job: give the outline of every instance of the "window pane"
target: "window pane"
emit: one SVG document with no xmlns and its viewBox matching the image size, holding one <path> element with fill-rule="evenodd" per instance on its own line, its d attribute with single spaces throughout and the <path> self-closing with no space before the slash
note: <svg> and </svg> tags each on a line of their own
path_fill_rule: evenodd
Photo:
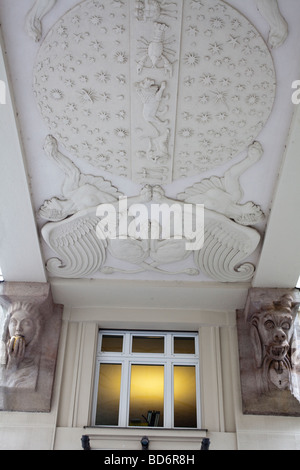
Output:
<svg viewBox="0 0 300 470">
<path fill-rule="evenodd" d="M 100 364 L 100 370 L 98 392 L 96 419 L 96 425 L 118 425 L 120 392 L 121 378 L 121 364 Z"/>
<path fill-rule="evenodd" d="M 101 351 L 104 352 L 122 352 L 123 350 L 123 336 L 103 335 L 102 338 L 102 342 Z"/>
<path fill-rule="evenodd" d="M 177 354 L 195 354 L 195 338 L 179 337 L 174 337 L 174 353 Z"/>
<path fill-rule="evenodd" d="M 164 353 L 164 337 L 142 336 L 133 336 L 132 343 L 132 352 L 135 353 Z"/>
<path fill-rule="evenodd" d="M 197 427 L 196 397 L 196 379 L 195 366 L 174 366 L 174 427 Z"/>
<path fill-rule="evenodd" d="M 131 372 L 130 405 L 129 426 L 156 426 L 163 427 L 164 398 L 164 366 L 144 365 L 132 365 Z"/>
</svg>

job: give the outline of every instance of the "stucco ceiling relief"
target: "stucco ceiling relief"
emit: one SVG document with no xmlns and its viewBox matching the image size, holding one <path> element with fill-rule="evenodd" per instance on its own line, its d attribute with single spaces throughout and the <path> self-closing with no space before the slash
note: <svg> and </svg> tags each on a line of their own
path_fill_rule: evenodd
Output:
<svg viewBox="0 0 300 470">
<path fill-rule="evenodd" d="M 161 2 L 107 2 L 86 0 L 67 12 L 48 33 L 39 51 L 34 70 L 34 92 L 42 115 L 51 133 L 68 152 L 97 168 L 132 180 L 138 183 L 167 184 L 178 179 L 195 175 L 226 163 L 243 151 L 255 140 L 267 121 L 271 112 L 276 91 L 274 66 L 271 55 L 262 37 L 247 19 L 236 10 L 220 0 Z"/>
<path fill-rule="evenodd" d="M 147 185 L 142 188 L 140 195 L 127 199 L 125 208 L 122 202 L 122 196 L 110 182 L 98 177 L 82 174 L 70 159 L 59 151 L 56 139 L 52 135 L 46 138 L 45 151 L 65 174 L 61 198 L 55 197 L 45 202 L 40 209 L 40 215 L 50 222 L 43 227 L 42 234 L 45 241 L 58 257 L 48 260 L 47 269 L 51 274 L 59 277 L 76 278 L 87 276 L 94 276 L 98 273 L 111 274 L 115 272 L 136 273 L 147 271 L 173 275 L 179 272 L 193 276 L 203 272 L 213 279 L 222 282 L 238 282 L 250 280 L 254 272 L 254 266 L 249 263 L 242 263 L 257 247 L 260 241 L 260 234 L 249 226 L 259 221 L 263 214 L 260 208 L 251 202 L 240 204 L 243 193 L 239 183 L 240 176 L 261 158 L 263 151 L 258 141 L 249 147 L 247 157 L 227 171 L 222 178 L 213 177 L 200 183 L 180 194 L 175 200 L 166 196 L 163 187 Z M 159 225 L 161 219 L 150 216 L 148 211 L 144 220 L 136 217 L 141 210 L 140 205 L 148 203 L 167 206 L 173 211 L 174 205 L 181 210 L 179 224 L 173 224 L 168 237 L 164 236 L 164 227 Z M 116 235 L 105 234 L 107 211 L 115 206 Z M 176 228 L 181 230 L 186 221 L 184 203 L 188 204 L 192 221 L 196 228 L 189 234 L 183 229 L 180 234 L 175 232 Z M 194 257 L 195 268 L 176 270 L 168 265 L 185 260 L 190 256 Z M 106 265 L 107 253 L 128 266 L 123 269 Z M 197 223 L 196 204 L 204 204 L 204 218 Z M 192 243 L 196 238 L 196 244 L 187 250 L 187 243 Z M 122 211 L 126 211 L 126 221 L 124 234 L 124 215 Z M 134 216 L 135 231 L 130 230 Z M 153 228 L 156 228 L 157 237 L 153 236 Z"/>
<path fill-rule="evenodd" d="M 44 38 L 35 61 L 33 90 L 40 112 L 49 129 L 45 151 L 65 175 L 61 196 L 45 201 L 38 214 L 49 222 L 42 229 L 43 238 L 57 257 L 47 261 L 47 269 L 54 276 L 75 278 L 120 272 L 133 274 L 146 271 L 168 274 L 182 273 L 195 276 L 202 272 L 212 279 L 223 282 L 249 281 L 256 267 L 245 261 L 256 249 L 261 238 L 257 230 L 250 227 L 261 221 L 264 215 L 260 207 L 254 202 L 241 203 L 243 195 L 239 177 L 262 157 L 263 150 L 257 138 L 270 117 L 276 93 L 276 75 L 271 52 L 260 34 L 244 15 L 221 0 L 160 1 L 152 0 L 120 1 L 85 0 L 71 9 L 58 20 Z M 133 204 L 162 202 L 170 207 L 174 204 L 205 204 L 205 229 L 202 249 L 185 250 L 186 237 L 179 239 L 173 232 L 169 238 L 160 236 L 154 240 L 132 235 L 124 240 L 99 237 L 99 214 L 96 207 L 109 203 L 117 205 L 124 194 L 101 176 L 95 176 L 99 171 L 122 177 L 141 185 L 140 194 L 128 199 L 128 215 Z M 287 38 L 288 28 L 275 0 L 256 0 L 258 10 L 270 25 L 269 46 L 278 48 Z M 42 17 L 56 4 L 54 0 L 37 0 L 27 16 L 26 29 L 37 42 L 42 38 Z M 198 175 L 199 180 L 172 199 L 166 196 L 169 183 Z M 228 163 L 248 148 L 247 157 L 229 168 L 222 177 L 201 178 L 201 174 Z M 85 174 L 70 160 L 72 156 L 91 166 L 90 174 Z M 193 256 L 194 267 L 185 268 L 180 263 Z M 121 263 L 111 266 L 107 262 L 108 256 Z M 178 267 L 168 267 L 173 263 L 179 263 Z"/>
</svg>

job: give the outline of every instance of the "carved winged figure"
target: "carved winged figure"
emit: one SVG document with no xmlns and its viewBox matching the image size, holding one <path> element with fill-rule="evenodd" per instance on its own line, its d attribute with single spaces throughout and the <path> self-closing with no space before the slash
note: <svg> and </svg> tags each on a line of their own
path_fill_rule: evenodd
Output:
<svg viewBox="0 0 300 470">
<path fill-rule="evenodd" d="M 99 272 L 107 274 L 114 273 L 120 269 L 104 266 L 108 252 L 115 258 L 136 266 L 133 270 L 125 270 L 121 272 L 134 273 L 149 271 L 166 274 L 176 274 L 161 266 L 185 260 L 193 253 L 196 267 L 178 271 L 190 275 L 197 275 L 201 271 L 213 279 L 222 282 L 238 282 L 250 280 L 254 272 L 254 266 L 250 263 L 242 263 L 245 258 L 254 252 L 260 240 L 260 234 L 252 228 L 243 226 L 230 219 L 229 203 L 225 204 L 223 213 L 217 212 L 213 203 L 221 196 L 227 195 L 227 200 L 239 207 L 235 201 L 239 200 L 241 191 L 237 183 L 241 172 L 255 162 L 261 153 L 261 147 L 257 144 L 249 150 L 248 160 L 235 167 L 224 176 L 224 180 L 214 185 L 212 194 L 209 185 L 207 200 L 211 202 L 205 210 L 205 225 L 204 242 L 202 248 L 193 248 L 192 252 L 186 249 L 187 238 L 185 232 L 179 239 L 176 233 L 171 232 L 169 237 L 160 236 L 142 240 L 138 235 L 129 235 L 126 239 L 101 237 L 98 232 L 100 217 L 96 207 L 119 206 L 118 191 L 102 179 L 92 179 L 86 175 L 82 175 L 72 162 L 58 151 L 55 139 L 48 137 L 44 148 L 65 173 L 69 168 L 63 190 L 65 199 L 54 198 L 42 205 L 42 215 L 53 221 L 43 226 L 42 233 L 45 242 L 59 257 L 48 260 L 47 267 L 50 273 L 56 276 L 68 278 L 79 278 L 85 276 L 92 276 Z M 196 195 L 188 190 L 182 200 L 175 200 L 168 197 L 160 186 L 153 187 L 146 185 L 138 196 L 134 196 L 128 199 L 128 210 L 136 204 L 147 203 L 158 203 L 170 208 L 175 204 L 183 209 L 180 214 L 184 213 L 185 200 Z M 235 210 L 234 215 L 243 219 L 244 214 Z M 191 202 L 189 206 L 194 207 L 198 202 Z M 234 181 L 230 183 L 229 174 Z M 207 183 L 202 186 L 207 188 Z M 203 190 L 200 194 L 206 194 Z"/>
</svg>

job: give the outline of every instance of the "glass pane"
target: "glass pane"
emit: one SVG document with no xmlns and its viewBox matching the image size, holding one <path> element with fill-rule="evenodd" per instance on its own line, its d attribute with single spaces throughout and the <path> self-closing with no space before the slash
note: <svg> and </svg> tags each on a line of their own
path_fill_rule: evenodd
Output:
<svg viewBox="0 0 300 470">
<path fill-rule="evenodd" d="M 96 425 L 118 425 L 120 395 L 121 377 L 121 364 L 101 364 L 100 369 L 97 404 L 96 421 Z"/>
<path fill-rule="evenodd" d="M 164 353 L 164 337 L 146 336 L 133 336 L 132 345 L 132 352 L 135 353 Z"/>
<path fill-rule="evenodd" d="M 102 344 L 101 351 L 104 352 L 122 352 L 123 350 L 123 336 L 106 335 L 102 335 Z"/>
<path fill-rule="evenodd" d="M 174 366 L 174 427 L 197 427 L 196 397 L 196 375 L 195 366 Z"/>
<path fill-rule="evenodd" d="M 195 354 L 195 338 L 179 337 L 174 337 L 174 353 L 177 354 Z"/>
<path fill-rule="evenodd" d="M 164 398 L 164 366 L 146 365 L 132 365 L 131 372 L 130 405 L 129 426 L 156 426 L 163 427 Z"/>
</svg>

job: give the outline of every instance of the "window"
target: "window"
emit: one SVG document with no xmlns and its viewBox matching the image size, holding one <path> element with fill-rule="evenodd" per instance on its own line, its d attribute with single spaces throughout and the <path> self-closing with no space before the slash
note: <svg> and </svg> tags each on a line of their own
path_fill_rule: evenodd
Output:
<svg viewBox="0 0 300 470">
<path fill-rule="evenodd" d="M 200 428 L 200 401 L 199 358 L 198 335 L 194 333 L 118 331 L 100 331 L 98 344 L 93 417 L 93 424 L 97 426 L 146 426 L 162 428 Z"/>
</svg>

